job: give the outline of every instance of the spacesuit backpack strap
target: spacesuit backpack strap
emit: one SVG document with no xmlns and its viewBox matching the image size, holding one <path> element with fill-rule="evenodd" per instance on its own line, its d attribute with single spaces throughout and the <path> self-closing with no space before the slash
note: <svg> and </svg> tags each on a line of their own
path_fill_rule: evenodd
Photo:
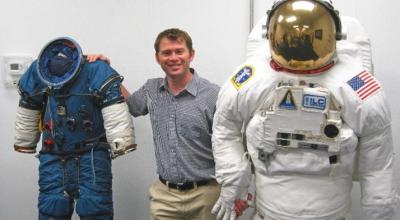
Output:
<svg viewBox="0 0 400 220">
<path fill-rule="evenodd" d="M 36 62 L 35 60 L 24 74 L 19 81 L 18 86 L 19 91 L 20 95 L 19 105 L 17 108 L 15 123 L 15 136 L 14 149 L 19 152 L 26 153 L 35 153 L 37 144 L 40 138 L 41 131 L 40 130 L 41 113 L 44 105 L 46 86 L 37 79 L 36 68 Z"/>
<path fill-rule="evenodd" d="M 136 149 L 134 130 L 132 119 L 127 106 L 121 93 L 120 88 L 123 77 L 116 73 L 116 71 L 106 64 L 102 62 L 102 64 L 97 68 L 105 68 L 106 70 L 102 71 L 98 71 L 98 73 L 113 73 L 106 77 L 100 77 L 96 76 L 93 81 L 92 87 L 98 88 L 98 95 L 104 122 L 104 126 L 108 143 L 111 145 L 111 149 L 112 159 L 130 152 Z M 105 81 L 99 81 L 95 79 L 105 78 Z"/>
</svg>

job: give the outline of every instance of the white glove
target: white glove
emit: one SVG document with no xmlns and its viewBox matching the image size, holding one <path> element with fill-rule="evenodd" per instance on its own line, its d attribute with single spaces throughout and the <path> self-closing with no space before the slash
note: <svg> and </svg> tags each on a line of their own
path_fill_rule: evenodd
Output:
<svg viewBox="0 0 400 220">
<path fill-rule="evenodd" d="M 233 196 L 237 194 L 238 193 L 231 191 L 233 187 L 222 187 L 221 190 L 220 196 L 216 203 L 215 204 L 212 210 L 212 213 L 217 216 L 216 217 L 217 220 L 235 220 L 236 216 L 236 213 L 234 209 L 234 202 L 237 196 Z"/>
<path fill-rule="evenodd" d="M 106 131 L 107 142 L 111 145 L 111 155 L 113 159 L 117 157 L 128 153 L 136 149 L 134 130 L 132 119 L 128 109 L 127 105 L 124 101 L 123 103 L 114 104 L 106 107 L 102 109 L 102 113 L 104 121 L 104 127 Z"/>
<path fill-rule="evenodd" d="M 16 115 L 15 124 L 15 135 L 14 140 L 15 138 L 14 147 L 15 151 L 23 153 L 35 153 L 37 144 L 40 138 L 40 134 L 41 134 L 39 126 L 40 114 L 40 110 L 33 110 L 21 107 L 18 107 Z"/>
<path fill-rule="evenodd" d="M 241 164 L 231 170 L 230 175 L 224 178 L 223 179 L 220 196 L 213 208 L 212 213 L 216 216 L 217 220 L 236 220 L 236 213 L 234 207 L 234 203 L 236 199 L 240 198 L 244 195 L 247 195 L 247 191 L 250 184 L 251 178 L 250 166 L 251 164 L 247 157 L 247 152 L 242 158 Z M 221 178 L 217 178 L 217 180 Z"/>
</svg>

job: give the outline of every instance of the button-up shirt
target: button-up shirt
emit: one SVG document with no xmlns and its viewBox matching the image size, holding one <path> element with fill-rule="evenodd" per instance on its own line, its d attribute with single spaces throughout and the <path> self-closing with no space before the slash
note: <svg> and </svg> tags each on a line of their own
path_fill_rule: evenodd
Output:
<svg viewBox="0 0 400 220">
<path fill-rule="evenodd" d="M 140 89 L 136 91 L 129 97 L 127 101 L 131 114 L 135 117 L 143 115 L 150 114 L 157 165 L 157 171 L 160 176 L 170 182 L 177 183 L 212 179 L 215 172 L 214 168 L 215 164 L 213 159 L 211 138 L 212 134 L 212 124 L 219 87 L 205 79 L 200 77 L 192 68 L 193 78 L 187 85 L 185 89 L 175 96 L 170 92 L 165 78 L 159 78 L 149 79 Z"/>
</svg>

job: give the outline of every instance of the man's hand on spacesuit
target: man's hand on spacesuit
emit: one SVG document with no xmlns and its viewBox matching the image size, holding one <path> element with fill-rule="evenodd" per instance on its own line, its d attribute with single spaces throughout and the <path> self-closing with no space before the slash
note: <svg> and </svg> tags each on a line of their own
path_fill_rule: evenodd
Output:
<svg viewBox="0 0 400 220">
<path fill-rule="evenodd" d="M 87 55 L 86 56 L 86 60 L 90 63 L 94 62 L 98 60 L 101 60 L 105 62 L 110 65 L 111 63 L 110 59 L 106 56 L 102 54 L 89 54 Z"/>
</svg>

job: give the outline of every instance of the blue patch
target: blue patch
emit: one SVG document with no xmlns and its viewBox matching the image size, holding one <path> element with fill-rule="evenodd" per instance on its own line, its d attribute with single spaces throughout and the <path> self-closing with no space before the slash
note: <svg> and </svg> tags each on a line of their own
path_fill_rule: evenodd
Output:
<svg viewBox="0 0 400 220">
<path fill-rule="evenodd" d="M 309 95 L 308 96 L 307 94 L 303 96 L 303 104 L 302 102 L 303 107 L 308 108 L 312 108 L 316 109 L 323 110 L 326 108 L 326 97 L 321 96 Z"/>
<path fill-rule="evenodd" d="M 232 82 L 236 89 L 239 89 L 245 82 L 251 78 L 254 73 L 253 70 L 254 69 L 250 66 L 244 66 L 242 69 L 231 78 L 231 82 Z"/>
<path fill-rule="evenodd" d="M 294 110 L 296 109 L 296 105 L 293 99 L 292 91 L 288 90 L 285 95 L 281 102 L 280 102 L 279 106 L 281 109 Z"/>
</svg>

